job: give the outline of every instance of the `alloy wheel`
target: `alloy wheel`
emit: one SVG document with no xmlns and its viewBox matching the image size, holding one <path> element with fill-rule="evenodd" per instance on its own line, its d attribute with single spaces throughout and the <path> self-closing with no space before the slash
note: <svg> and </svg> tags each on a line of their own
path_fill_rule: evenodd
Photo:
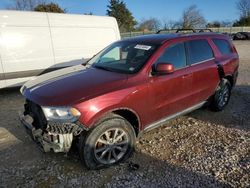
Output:
<svg viewBox="0 0 250 188">
<path fill-rule="evenodd" d="M 105 164 L 111 164 L 115 163 L 121 159 L 126 153 L 128 149 L 129 143 L 128 136 L 126 132 L 122 129 L 118 128 L 113 128 L 104 132 L 97 140 L 95 144 L 94 152 L 96 160 L 100 163 Z"/>
<path fill-rule="evenodd" d="M 226 84 L 222 86 L 221 87 L 218 98 L 218 103 L 220 107 L 222 107 L 226 105 L 229 99 L 230 95 L 230 90 L 227 84 Z"/>
</svg>

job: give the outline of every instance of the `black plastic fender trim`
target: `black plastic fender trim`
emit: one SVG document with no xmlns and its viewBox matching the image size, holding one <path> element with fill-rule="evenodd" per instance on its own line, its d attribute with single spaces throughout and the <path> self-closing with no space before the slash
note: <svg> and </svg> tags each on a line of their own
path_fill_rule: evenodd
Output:
<svg viewBox="0 0 250 188">
<path fill-rule="evenodd" d="M 217 66 L 218 73 L 220 78 L 221 79 L 225 77 L 225 73 L 223 67 L 220 62 L 216 61 L 215 62 Z"/>
</svg>

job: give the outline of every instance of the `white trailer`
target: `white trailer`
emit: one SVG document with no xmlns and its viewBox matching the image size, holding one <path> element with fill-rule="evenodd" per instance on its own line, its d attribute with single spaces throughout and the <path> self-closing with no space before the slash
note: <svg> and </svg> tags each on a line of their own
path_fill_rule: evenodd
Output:
<svg viewBox="0 0 250 188">
<path fill-rule="evenodd" d="M 115 41 L 120 39 L 119 29 L 115 18 L 104 16 L 81 15 L 35 12 L 13 11 L 4 11 L 0 11 L 0 88 L 19 86 L 26 81 L 44 72 L 48 72 L 56 69 L 83 63 L 105 47 Z"/>
</svg>

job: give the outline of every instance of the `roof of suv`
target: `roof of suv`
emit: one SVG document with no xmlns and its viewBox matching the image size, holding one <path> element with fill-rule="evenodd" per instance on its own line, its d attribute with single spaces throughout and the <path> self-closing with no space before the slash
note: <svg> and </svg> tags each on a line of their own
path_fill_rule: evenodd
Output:
<svg viewBox="0 0 250 188">
<path fill-rule="evenodd" d="M 167 41 L 168 40 L 176 38 L 183 37 L 202 36 L 210 37 L 217 36 L 225 38 L 226 36 L 227 35 L 217 33 L 213 33 L 209 32 L 210 33 L 182 33 L 164 34 L 152 34 L 140 36 L 124 39 L 123 40 L 123 41 L 138 42 L 147 42 L 157 44 L 161 44 Z"/>
</svg>

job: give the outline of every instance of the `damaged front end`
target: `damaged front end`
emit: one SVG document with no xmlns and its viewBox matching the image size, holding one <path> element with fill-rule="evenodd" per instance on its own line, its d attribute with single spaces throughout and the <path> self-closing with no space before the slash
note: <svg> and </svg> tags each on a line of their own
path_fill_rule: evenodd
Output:
<svg viewBox="0 0 250 188">
<path fill-rule="evenodd" d="M 25 108 L 24 112 L 20 115 L 20 119 L 22 123 L 25 127 L 27 131 L 35 142 L 37 143 L 44 152 L 54 151 L 55 152 L 68 152 L 70 149 L 74 138 L 81 134 L 84 129 L 83 125 L 75 119 L 74 121 L 65 121 L 61 119 L 56 120 L 54 119 L 48 119 L 40 106 L 31 101 L 27 100 L 24 106 Z"/>
</svg>

